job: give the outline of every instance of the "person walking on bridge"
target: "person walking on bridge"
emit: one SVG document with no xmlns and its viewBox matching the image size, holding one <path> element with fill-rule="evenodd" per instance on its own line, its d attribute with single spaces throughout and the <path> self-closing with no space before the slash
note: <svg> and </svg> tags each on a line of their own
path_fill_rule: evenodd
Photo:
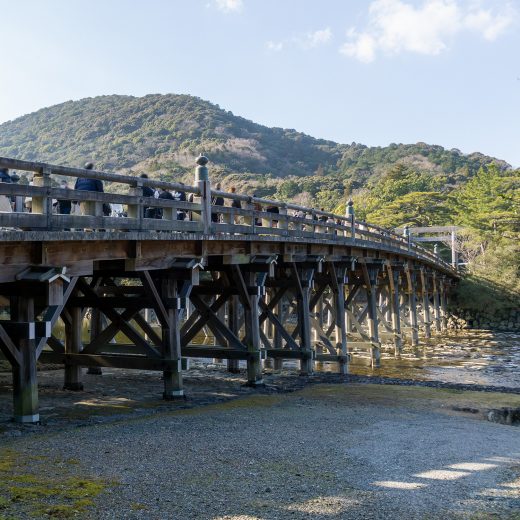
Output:
<svg viewBox="0 0 520 520">
<path fill-rule="evenodd" d="M 12 213 L 12 206 L 10 198 L 5 195 L 0 195 L 0 212 L 5 213 Z M 8 169 L 4 168 L 0 168 L 0 183 L 12 183 L 12 179 L 8 173 Z"/>
<path fill-rule="evenodd" d="M 102 180 L 87 178 L 77 178 L 74 188 L 75 190 L 79 191 L 104 192 Z M 95 201 L 80 201 L 80 215 L 92 215 L 101 216 L 102 214 L 101 208 L 102 204 Z M 87 162 L 84 167 L 87 170 L 93 170 L 94 166 L 93 162 Z"/>
</svg>

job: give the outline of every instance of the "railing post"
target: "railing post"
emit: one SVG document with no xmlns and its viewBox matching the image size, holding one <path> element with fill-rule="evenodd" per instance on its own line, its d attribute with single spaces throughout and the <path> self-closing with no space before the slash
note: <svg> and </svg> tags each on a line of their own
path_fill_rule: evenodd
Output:
<svg viewBox="0 0 520 520">
<path fill-rule="evenodd" d="M 135 185 L 130 187 L 129 191 L 129 195 L 140 198 L 138 204 L 129 204 L 127 207 L 127 212 L 128 218 L 137 219 L 137 227 L 140 231 L 142 229 L 143 217 L 144 209 L 142 203 L 143 192 L 143 188 L 142 184 L 138 181 Z"/>
<path fill-rule="evenodd" d="M 346 217 L 350 219 L 351 232 L 351 236 L 352 240 L 355 240 L 355 215 L 352 198 L 351 200 L 350 198 L 347 203 L 346 210 Z"/>
<path fill-rule="evenodd" d="M 451 259 L 452 267 L 456 270 L 458 270 L 458 258 L 456 244 L 456 234 L 455 230 L 451 230 L 451 245 L 452 261 Z"/>
<path fill-rule="evenodd" d="M 286 204 L 283 204 L 283 205 L 279 207 L 279 212 L 280 218 L 279 223 L 279 227 L 284 230 L 283 235 L 286 236 L 288 235 L 288 228 L 289 230 L 287 215 L 288 213 Z"/>
<path fill-rule="evenodd" d="M 46 220 L 47 224 L 46 227 L 51 228 L 52 206 L 52 201 L 49 190 L 51 186 L 50 170 L 44 167 L 41 172 L 33 174 L 33 186 L 49 188 L 44 196 L 32 196 L 32 213 L 37 214 L 44 214 L 47 216 Z"/>
<path fill-rule="evenodd" d="M 208 158 L 201 154 L 197 159 L 196 163 L 197 165 L 195 172 L 195 177 L 194 186 L 198 187 L 200 191 L 201 217 L 200 216 L 201 224 L 201 229 L 204 234 L 209 234 L 212 232 L 211 219 L 211 187 L 209 177 L 208 169 L 205 165 L 209 162 Z"/>
</svg>

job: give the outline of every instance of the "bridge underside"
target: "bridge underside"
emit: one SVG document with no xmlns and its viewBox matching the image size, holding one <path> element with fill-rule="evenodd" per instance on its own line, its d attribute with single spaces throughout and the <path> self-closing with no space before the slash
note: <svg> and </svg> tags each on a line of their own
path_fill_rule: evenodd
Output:
<svg viewBox="0 0 520 520">
<path fill-rule="evenodd" d="M 106 367 L 156 370 L 164 372 L 164 399 L 183 398 L 183 358 L 194 357 L 227 359 L 230 371 L 238 371 L 238 361 L 246 360 L 248 385 L 261 385 L 264 360 L 271 358 L 276 369 L 284 359 L 299 359 L 301 374 L 312 374 L 316 361 L 336 361 L 340 372 L 347 373 L 350 354 L 359 350 L 367 350 L 374 365 L 380 362 L 381 341 L 391 342 L 398 354 L 405 340 L 418 345 L 420 331 L 427 339 L 433 331 L 444 331 L 449 273 L 426 261 L 419 262 L 401 250 L 358 240 L 339 243 L 320 239 L 299 240 L 283 237 L 224 234 L 205 236 L 180 233 L 120 233 L 48 232 L 44 241 L 40 233 L 0 233 L 0 308 L 0 351 L 13 368 L 14 419 L 21 422 L 38 422 L 37 362 L 65 365 L 65 389 L 82 390 L 82 366 L 94 371 Z M 215 345 L 203 346 L 194 342 L 204 330 L 215 337 Z"/>
</svg>

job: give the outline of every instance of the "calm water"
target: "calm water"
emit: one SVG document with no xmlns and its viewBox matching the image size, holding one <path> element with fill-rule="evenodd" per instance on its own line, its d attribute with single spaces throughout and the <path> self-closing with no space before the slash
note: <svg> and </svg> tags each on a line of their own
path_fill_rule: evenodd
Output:
<svg viewBox="0 0 520 520">
<path fill-rule="evenodd" d="M 406 344 L 399 356 L 395 356 L 393 345 L 383 345 L 380 368 L 372 368 L 368 353 L 357 352 L 353 354 L 349 369 L 350 373 L 360 375 L 372 375 L 396 378 L 443 381 L 443 382 L 487 385 L 520 388 L 520 333 L 477 331 L 462 331 L 425 341 L 421 346 L 414 348 Z M 317 370 L 325 372 L 337 372 L 337 363 L 316 363 Z M 214 343 L 214 337 L 200 334 L 194 339 L 193 343 L 210 345 Z M 284 361 L 284 368 L 297 370 L 298 365 L 297 361 Z M 200 361 L 211 364 L 214 360 L 192 360 L 196 363 Z M 85 327 L 84 340 L 88 341 L 88 332 Z M 245 361 L 240 363 L 245 369 Z M 116 340 L 125 340 L 116 336 Z"/>
<path fill-rule="evenodd" d="M 454 383 L 466 383 L 520 388 L 520 333 L 493 333 L 486 331 L 465 331 L 438 338 L 434 338 L 417 348 L 405 346 L 400 356 L 396 357 L 392 348 L 383 348 L 380 368 L 371 368 L 369 358 L 354 355 L 350 367 L 350 373 L 361 375 L 373 375 L 411 379 L 432 380 Z M 324 371 L 334 370 L 333 364 L 327 362 L 323 367 Z"/>
</svg>

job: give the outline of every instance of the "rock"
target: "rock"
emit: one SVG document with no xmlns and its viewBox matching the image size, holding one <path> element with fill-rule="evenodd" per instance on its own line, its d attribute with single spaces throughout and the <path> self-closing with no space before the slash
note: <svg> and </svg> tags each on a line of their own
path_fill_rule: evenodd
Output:
<svg viewBox="0 0 520 520">
<path fill-rule="evenodd" d="M 487 417 L 489 421 L 507 425 L 520 425 L 520 408 L 514 408 L 504 407 L 499 409 L 492 409 L 488 412 Z"/>
</svg>

